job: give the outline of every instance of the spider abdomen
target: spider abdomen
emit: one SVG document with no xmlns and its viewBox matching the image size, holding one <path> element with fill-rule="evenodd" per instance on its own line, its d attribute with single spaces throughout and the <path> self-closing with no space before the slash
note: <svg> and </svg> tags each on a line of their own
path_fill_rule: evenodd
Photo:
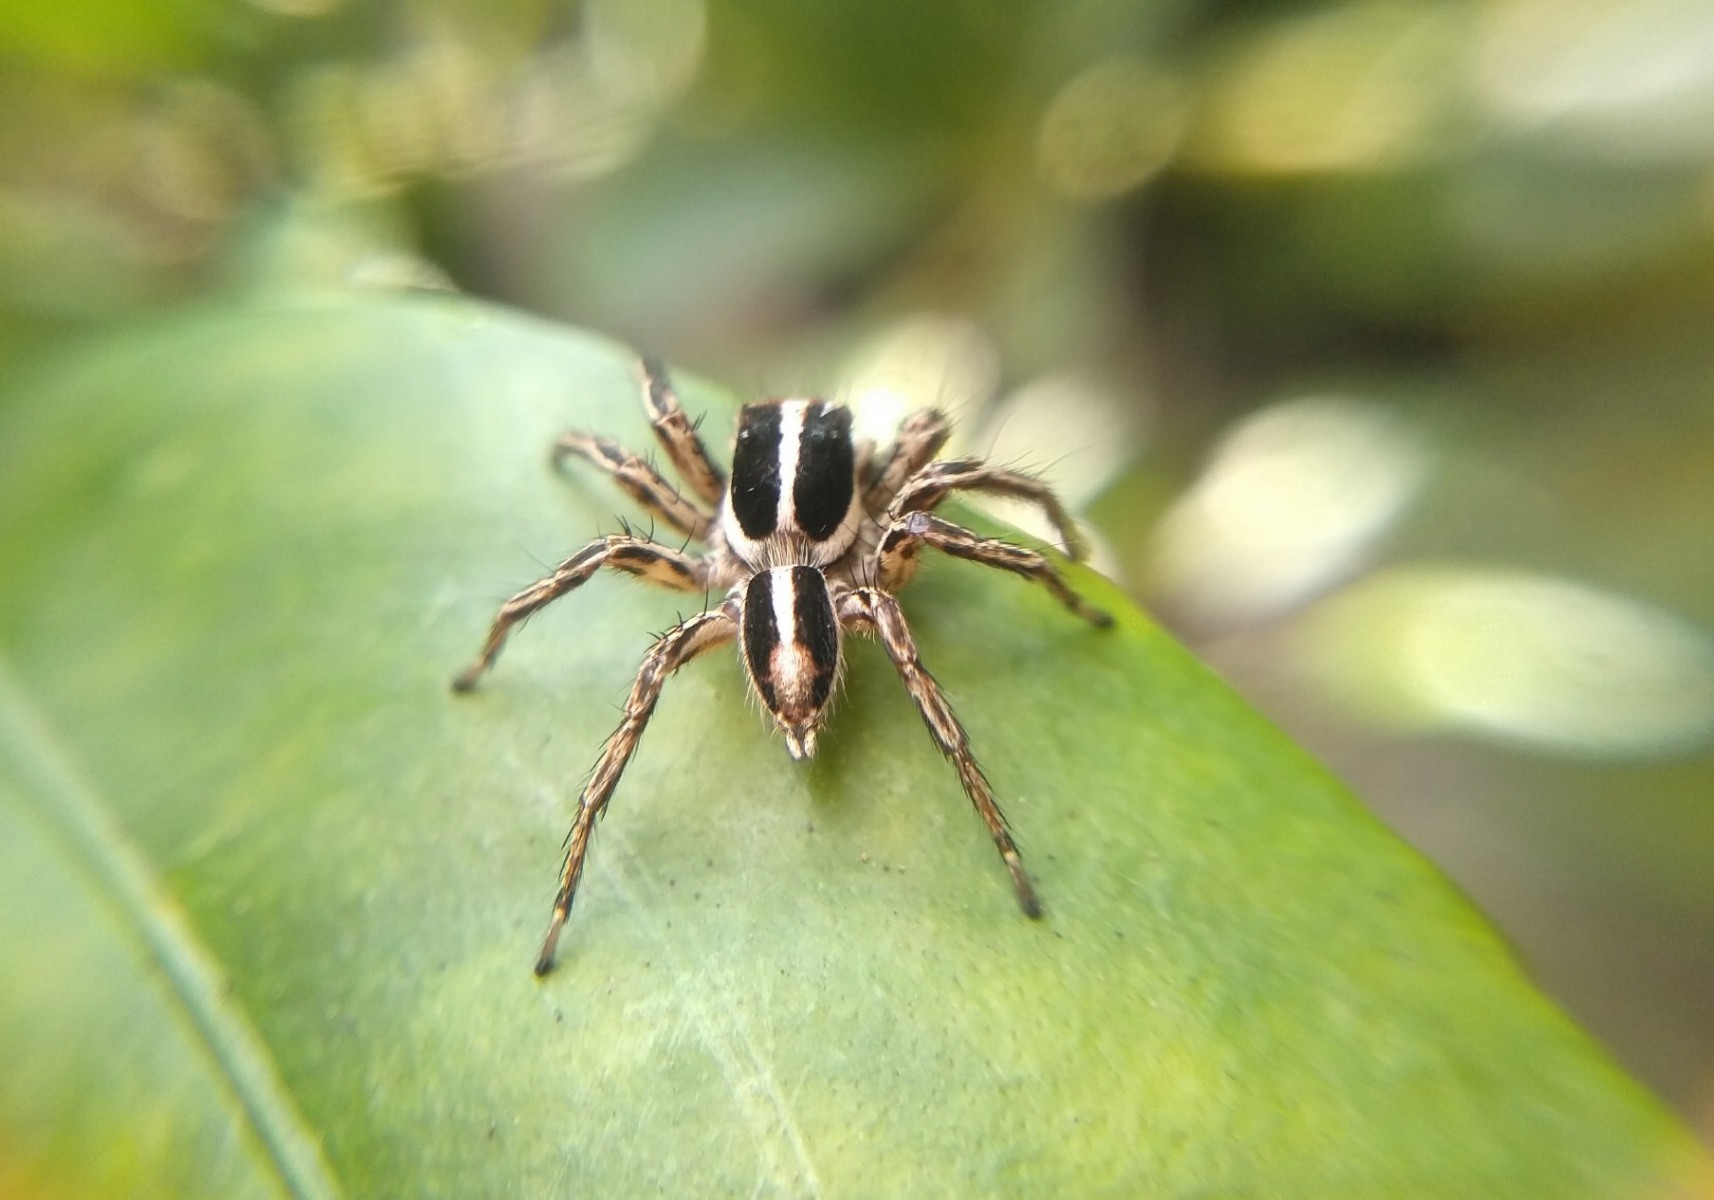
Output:
<svg viewBox="0 0 1714 1200">
<path fill-rule="evenodd" d="M 837 682 L 841 660 L 840 629 L 826 577 L 815 567 L 801 565 L 770 568 L 755 574 L 744 588 L 741 646 L 746 669 L 755 691 L 778 725 L 795 760 L 814 755 L 816 735 Z"/>
</svg>

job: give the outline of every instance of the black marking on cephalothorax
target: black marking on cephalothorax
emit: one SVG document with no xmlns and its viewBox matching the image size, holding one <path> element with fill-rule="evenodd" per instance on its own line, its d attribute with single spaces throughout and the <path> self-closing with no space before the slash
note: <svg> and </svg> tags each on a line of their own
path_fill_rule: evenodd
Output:
<svg viewBox="0 0 1714 1200">
<path fill-rule="evenodd" d="M 849 510 L 854 490 L 855 460 L 851 431 L 852 419 L 850 410 L 816 401 L 806 406 L 792 490 L 793 508 L 797 523 L 802 532 L 815 541 L 825 541 L 838 530 Z"/>
<path fill-rule="evenodd" d="M 814 666 L 810 697 L 814 708 L 819 709 L 827 703 L 837 676 L 839 661 L 839 629 L 825 577 L 813 567 L 797 566 L 791 569 L 794 626 L 793 640 Z"/>
<path fill-rule="evenodd" d="M 780 472 L 780 446 L 781 406 L 776 403 L 746 405 L 740 413 L 729 492 L 731 509 L 743 533 L 751 539 L 760 540 L 773 533 L 776 527 L 781 487 Z"/>
<path fill-rule="evenodd" d="M 746 587 L 741 640 L 748 673 L 769 711 L 778 711 L 779 699 L 772 679 L 771 666 L 774 651 L 781 642 L 775 618 L 771 587 L 772 573 L 764 571 L 753 576 Z"/>
</svg>

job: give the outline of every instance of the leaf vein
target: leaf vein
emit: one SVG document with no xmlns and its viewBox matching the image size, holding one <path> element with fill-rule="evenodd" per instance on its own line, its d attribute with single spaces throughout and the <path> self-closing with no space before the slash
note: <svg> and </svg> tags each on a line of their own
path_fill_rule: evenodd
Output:
<svg viewBox="0 0 1714 1200">
<path fill-rule="evenodd" d="M 110 812 L 100 793 L 77 766 L 73 755 L 26 693 L 8 664 L 0 657 L 0 751 L 21 770 L 28 784 L 21 792 L 117 916 L 136 937 L 148 959 L 157 966 L 192 1033 L 206 1051 L 287 1193 L 299 1200 L 336 1200 L 341 1194 L 315 1136 L 296 1109 L 261 1037 L 227 994 L 219 967 L 147 860 Z"/>
</svg>

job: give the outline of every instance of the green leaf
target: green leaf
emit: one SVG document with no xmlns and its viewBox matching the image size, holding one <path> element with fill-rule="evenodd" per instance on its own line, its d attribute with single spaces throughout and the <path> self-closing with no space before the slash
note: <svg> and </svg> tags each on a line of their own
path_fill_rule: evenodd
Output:
<svg viewBox="0 0 1714 1200">
<path fill-rule="evenodd" d="M 92 348 L 16 390 L 0 431 L 0 946 L 0 1183 L 34 1195 L 575 1196 L 1637 1196 L 1698 1166 L 1673 1122 L 1532 989 L 1484 921 L 1336 784 L 1094 575 L 1074 570 L 1073 583 L 1121 616 L 1107 633 L 1070 618 L 1042 589 L 961 562 L 932 562 L 904 599 L 926 659 L 953 696 L 1010 816 L 1047 910 L 1040 923 L 1021 917 L 992 846 L 879 651 L 859 643 L 819 759 L 794 765 L 748 701 L 735 655 L 711 655 L 676 675 L 598 835 L 556 973 L 540 982 L 530 972 L 577 787 L 610 728 L 648 637 L 700 603 L 605 576 L 535 618 L 476 696 L 447 692 L 501 599 L 628 511 L 599 479 L 550 473 L 544 448 L 568 424 L 648 446 L 627 354 L 614 346 L 463 301 L 328 298 L 195 315 Z M 731 436 L 731 399 L 687 386 L 715 444 Z"/>
</svg>

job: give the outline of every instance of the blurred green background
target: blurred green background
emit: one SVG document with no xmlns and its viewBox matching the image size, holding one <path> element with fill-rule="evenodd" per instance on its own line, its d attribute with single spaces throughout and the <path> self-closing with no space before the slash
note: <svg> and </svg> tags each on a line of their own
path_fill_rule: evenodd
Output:
<svg viewBox="0 0 1714 1200">
<path fill-rule="evenodd" d="M 1542 985 L 1708 1138 L 1714 1136 L 1714 209 L 1714 7 L 1705 0 L 944 0 L 590 0 L 249 0 L 7 0 L 0 26 L 0 385 L 42 357 L 178 307 L 269 291 L 330 287 L 459 289 L 623 338 L 745 393 L 825 393 L 850 401 L 873 430 L 929 402 L 958 414 L 963 447 L 1044 472 L 1082 510 L 1101 544 L 1099 563 L 1465 887 L 1504 929 Z"/>
</svg>

